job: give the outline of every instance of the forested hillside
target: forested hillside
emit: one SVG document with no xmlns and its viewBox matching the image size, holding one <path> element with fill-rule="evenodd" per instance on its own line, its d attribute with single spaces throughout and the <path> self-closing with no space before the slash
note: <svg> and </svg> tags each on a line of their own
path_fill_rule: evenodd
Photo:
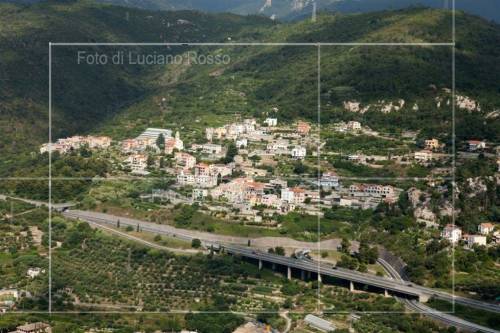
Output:
<svg viewBox="0 0 500 333">
<path fill-rule="evenodd" d="M 49 2 L 30 6 L 0 5 L 0 51 L 3 60 L 0 64 L 1 81 L 0 98 L 1 107 L 0 124 L 2 129 L 0 170 L 5 174 L 19 173 L 32 163 L 30 153 L 38 150 L 38 145 L 48 140 L 48 42 L 228 42 L 378 42 L 450 42 L 450 14 L 445 11 L 418 8 L 406 10 L 350 15 L 320 15 L 317 22 L 277 23 L 262 17 L 245 17 L 229 14 L 208 15 L 195 12 L 151 12 L 84 2 L 64 3 Z M 192 51 L 207 54 L 228 54 L 232 60 L 227 64 L 204 66 L 79 66 L 75 63 L 76 47 L 53 47 L 53 138 L 72 134 L 94 132 L 110 134 L 117 139 L 136 134 L 150 125 L 181 127 L 187 125 L 195 128 L 218 122 L 235 113 L 257 116 L 277 106 L 283 119 L 306 118 L 313 121 L 317 120 L 317 46 L 228 46 L 221 47 L 139 47 L 85 48 L 86 51 L 115 51 L 154 52 L 174 55 Z M 323 105 L 321 118 L 323 122 L 363 117 L 375 128 L 387 128 L 398 123 L 400 128 L 417 129 L 431 125 L 432 131 L 450 131 L 451 121 L 438 123 L 432 119 L 451 119 L 450 107 L 437 108 L 434 101 L 452 86 L 451 47 L 373 47 L 323 46 L 321 52 L 321 96 Z M 498 85 L 500 26 L 459 12 L 457 19 L 457 52 L 456 75 L 457 93 L 471 97 L 481 103 L 481 111 L 474 112 L 458 111 L 457 116 L 458 137 L 464 139 L 472 132 L 479 138 L 498 141 L 499 125 L 495 111 L 499 108 Z M 389 114 L 371 111 L 363 115 L 346 112 L 342 106 L 345 101 L 356 100 L 367 105 L 381 100 L 394 101 L 404 98 L 406 107 Z M 415 103 L 424 106 L 417 112 L 412 108 Z"/>
</svg>

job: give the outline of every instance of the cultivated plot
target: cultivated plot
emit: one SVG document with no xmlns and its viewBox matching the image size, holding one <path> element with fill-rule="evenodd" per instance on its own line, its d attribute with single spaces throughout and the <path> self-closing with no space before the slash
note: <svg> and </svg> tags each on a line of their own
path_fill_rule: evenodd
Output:
<svg viewBox="0 0 500 333">
<path fill-rule="evenodd" d="M 48 181 L 11 179 L 0 181 L 0 222 L 2 233 L 0 240 L 0 265 L 3 277 L 0 283 L 0 311 L 37 312 L 47 312 L 49 308 L 49 290 L 50 256 L 49 245 L 50 230 L 49 213 L 47 207 L 49 192 Z"/>
</svg>

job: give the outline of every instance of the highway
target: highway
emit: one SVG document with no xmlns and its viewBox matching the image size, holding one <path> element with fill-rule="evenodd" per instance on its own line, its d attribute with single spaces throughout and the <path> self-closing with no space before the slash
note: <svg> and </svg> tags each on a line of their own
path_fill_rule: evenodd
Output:
<svg viewBox="0 0 500 333">
<path fill-rule="evenodd" d="M 5 200 L 10 199 L 19 201 L 33 205 L 36 207 L 48 207 L 48 202 L 35 200 L 27 199 L 19 197 L 4 195 L 0 194 L 0 200 Z M 76 203 L 66 202 L 68 203 L 54 203 L 50 206 L 55 210 L 59 211 L 72 207 L 76 205 Z"/>
<path fill-rule="evenodd" d="M 141 230 L 164 235 L 190 241 L 195 238 L 200 239 L 205 246 L 222 246 L 232 253 L 251 258 L 310 272 L 319 272 L 323 275 L 330 276 L 362 284 L 373 286 L 399 294 L 403 294 L 424 300 L 428 297 L 432 297 L 484 310 L 500 313 L 500 306 L 490 303 L 478 301 L 425 287 L 404 281 L 397 281 L 385 278 L 344 269 L 337 269 L 330 265 L 307 260 L 303 260 L 271 254 L 251 248 L 246 246 L 247 238 L 215 235 L 185 230 L 163 225 L 105 214 L 73 210 L 62 212 L 65 217 L 96 223 L 102 223 L 115 226 L 119 219 L 121 225 L 135 227 L 138 223 Z M 211 237 L 204 237 L 208 234 Z"/>
<path fill-rule="evenodd" d="M 447 313 L 443 313 L 425 305 L 417 301 L 398 297 L 395 298 L 404 304 L 410 310 L 424 315 L 449 326 L 453 326 L 466 331 L 492 333 L 500 333 L 500 331 L 473 323 Z M 403 281 L 402 277 L 399 274 L 391 265 L 384 260 L 379 258 L 379 262 L 394 280 Z"/>
</svg>

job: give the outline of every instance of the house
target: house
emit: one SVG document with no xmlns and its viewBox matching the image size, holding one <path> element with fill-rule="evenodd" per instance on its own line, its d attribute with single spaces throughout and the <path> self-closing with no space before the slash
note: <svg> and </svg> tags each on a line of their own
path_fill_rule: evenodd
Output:
<svg viewBox="0 0 500 333">
<path fill-rule="evenodd" d="M 441 237 L 451 242 L 451 243 L 455 243 L 462 239 L 462 230 L 458 227 L 451 224 L 447 224 L 444 228 L 441 233 Z"/>
<path fill-rule="evenodd" d="M 45 323 L 41 322 L 34 322 L 36 323 L 31 323 L 23 325 L 17 327 L 15 331 L 11 332 L 12 333 L 49 333 L 53 332 L 51 326 Z"/>
<path fill-rule="evenodd" d="M 236 147 L 239 148 L 246 148 L 248 144 L 248 140 L 245 138 L 240 138 L 242 139 L 237 139 L 236 142 Z"/>
<path fill-rule="evenodd" d="M 475 140 L 468 140 L 467 142 L 469 151 L 474 151 L 484 149 L 486 148 L 486 143 L 485 141 Z"/>
<path fill-rule="evenodd" d="M 291 150 L 291 154 L 292 158 L 297 159 L 304 159 L 306 156 L 306 148 L 301 146 L 296 146 Z"/>
<path fill-rule="evenodd" d="M 136 151 L 139 149 L 139 143 L 137 140 L 133 139 L 126 139 L 121 142 L 121 150 L 125 153 Z"/>
<path fill-rule="evenodd" d="M 302 135 L 308 135 L 310 131 L 311 127 L 309 123 L 303 121 L 299 121 L 297 124 L 297 132 Z"/>
<path fill-rule="evenodd" d="M 361 126 L 360 122 L 354 121 L 349 121 L 346 126 L 347 129 L 351 131 L 356 131 L 361 130 Z"/>
<path fill-rule="evenodd" d="M 438 140 L 434 138 L 426 140 L 425 139 L 424 145 L 426 150 L 431 150 L 438 149 L 440 146 L 439 140 Z"/>
<path fill-rule="evenodd" d="M 33 268 L 29 268 L 27 271 L 27 276 L 28 276 L 32 279 L 33 279 L 45 271 L 40 268 L 36 267 Z"/>
<path fill-rule="evenodd" d="M 297 203 L 302 203 L 305 201 L 306 197 L 305 190 L 301 188 L 295 187 L 293 188 L 283 188 L 281 191 L 281 200 L 290 203 L 299 204 Z"/>
<path fill-rule="evenodd" d="M 277 118 L 266 118 L 264 121 L 265 125 L 266 124 L 268 125 L 266 126 L 273 127 L 277 126 L 278 120 L 277 122 Z"/>
<path fill-rule="evenodd" d="M 192 192 L 192 199 L 195 201 L 200 201 L 204 199 L 204 198 L 208 196 L 208 190 L 206 189 L 198 188 L 194 188 Z"/>
<path fill-rule="evenodd" d="M 147 168 L 147 156 L 142 154 L 134 154 L 127 157 L 127 158 L 124 162 L 128 164 L 130 167 L 133 173 L 145 173 Z"/>
<path fill-rule="evenodd" d="M 307 314 L 304 320 L 306 324 L 315 329 L 324 332 L 332 332 L 336 330 L 336 328 L 333 324 L 328 321 L 316 316 L 315 316 L 311 314 Z"/>
<path fill-rule="evenodd" d="M 478 232 L 483 235 L 487 235 L 491 233 L 494 229 L 495 227 L 493 223 L 480 223 L 478 227 Z"/>
<path fill-rule="evenodd" d="M 289 188 L 282 188 L 281 191 L 281 200 L 284 201 L 291 203 L 294 202 L 294 192 Z"/>
<path fill-rule="evenodd" d="M 433 152 L 429 150 L 419 150 L 421 151 L 417 151 L 414 153 L 414 157 L 417 162 L 427 162 L 432 160 L 433 158 Z"/>
<path fill-rule="evenodd" d="M 180 171 L 177 175 L 177 183 L 182 186 L 196 186 L 202 188 L 206 188 L 213 187 L 217 186 L 218 177 L 215 175 L 206 174 L 202 168 L 198 169 L 198 174 L 194 174 L 189 171 L 184 169 Z"/>
<path fill-rule="evenodd" d="M 349 188 L 349 192 L 352 197 L 368 197 L 366 196 L 372 197 L 389 199 L 391 200 L 396 198 L 396 192 L 393 186 L 388 185 L 368 184 L 352 184 Z"/>
<path fill-rule="evenodd" d="M 216 175 L 222 177 L 230 176 L 232 173 L 234 167 L 234 163 L 229 163 L 231 164 L 210 164 L 209 167 L 209 173 L 212 175 Z"/>
<path fill-rule="evenodd" d="M 221 145 L 209 143 L 205 143 L 207 144 L 193 144 L 192 147 L 193 150 L 200 150 L 204 153 L 209 154 L 219 155 L 222 153 L 223 149 Z"/>
<path fill-rule="evenodd" d="M 339 177 L 335 173 L 331 172 L 324 172 L 320 179 L 320 186 L 326 189 L 338 188 L 340 185 L 339 181 Z"/>
<path fill-rule="evenodd" d="M 175 151 L 173 150 L 177 150 L 179 151 L 184 149 L 184 145 L 182 140 L 180 138 L 179 132 L 177 131 L 174 138 L 169 138 L 165 139 L 165 146 L 164 150 L 166 154 L 170 155 Z"/>
<path fill-rule="evenodd" d="M 267 144 L 266 148 L 268 152 L 276 154 L 284 154 L 288 153 L 288 148 L 290 144 L 289 140 L 284 139 L 280 139 L 274 141 Z"/>
<path fill-rule="evenodd" d="M 280 201 L 278 196 L 275 194 L 264 194 L 262 197 L 261 203 L 266 206 L 271 207 L 276 207 L 278 206 Z"/>
<path fill-rule="evenodd" d="M 193 156 L 187 153 L 183 152 L 178 152 L 175 154 L 175 158 L 176 164 L 177 164 L 187 169 L 190 169 L 194 167 L 196 163 L 196 158 Z"/>
<path fill-rule="evenodd" d="M 475 245 L 484 246 L 486 246 L 486 240 L 487 242 L 486 236 L 482 235 L 467 235 L 466 239 L 467 245 L 470 249 L 471 248 Z"/>
</svg>

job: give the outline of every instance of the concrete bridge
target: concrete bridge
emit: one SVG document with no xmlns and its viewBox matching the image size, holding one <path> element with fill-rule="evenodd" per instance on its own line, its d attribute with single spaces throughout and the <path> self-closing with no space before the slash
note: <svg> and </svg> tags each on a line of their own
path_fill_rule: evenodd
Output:
<svg viewBox="0 0 500 333">
<path fill-rule="evenodd" d="M 388 297 L 390 294 L 402 296 L 413 299 L 417 299 L 421 302 L 427 302 L 433 293 L 416 288 L 410 283 L 392 280 L 372 275 L 350 270 L 338 268 L 331 265 L 305 259 L 300 259 L 272 254 L 246 247 L 225 245 L 220 248 L 220 251 L 247 258 L 257 260 L 260 270 L 265 263 L 271 264 L 274 269 L 278 265 L 285 268 L 288 280 L 292 278 L 292 272 L 298 272 L 303 280 L 306 276 L 309 278 L 313 275 L 321 282 L 324 277 L 331 277 L 348 282 L 351 292 L 355 289 L 355 284 L 378 288 Z"/>
</svg>

